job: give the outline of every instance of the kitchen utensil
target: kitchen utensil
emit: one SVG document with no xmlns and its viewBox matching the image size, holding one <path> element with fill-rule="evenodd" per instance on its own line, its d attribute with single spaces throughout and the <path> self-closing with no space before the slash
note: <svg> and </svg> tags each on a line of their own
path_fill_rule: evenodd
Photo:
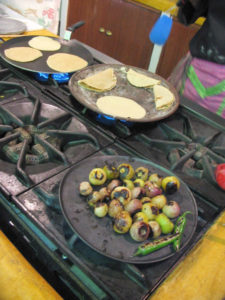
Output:
<svg viewBox="0 0 225 300">
<path fill-rule="evenodd" d="M 159 18 L 154 25 L 151 30 L 149 35 L 150 41 L 155 44 L 154 45 L 149 65 L 148 70 L 154 73 L 155 73 L 157 68 L 163 47 L 163 46 L 166 42 L 170 34 L 172 28 L 173 20 L 170 14 L 170 10 L 171 11 L 177 7 L 176 5 L 169 8 L 166 12 L 162 12 Z"/>
<path fill-rule="evenodd" d="M 69 82 L 69 88 L 72 94 L 80 103 L 93 111 L 102 114 L 96 104 L 98 98 L 102 96 L 110 95 L 126 97 L 136 101 L 140 105 L 145 108 L 146 112 L 147 112 L 144 118 L 140 119 L 130 118 L 126 118 L 125 120 L 133 122 L 151 122 L 160 120 L 167 117 L 175 112 L 179 105 L 179 97 L 174 87 L 168 82 L 164 79 L 158 75 L 151 73 L 146 70 L 138 68 L 125 65 L 103 64 L 96 65 L 90 66 L 73 74 Z M 167 109 L 163 110 L 156 110 L 155 108 L 154 97 L 152 89 L 147 89 L 134 87 L 127 81 L 126 77 L 126 73 L 130 68 L 144 75 L 149 76 L 153 78 L 161 80 L 161 84 L 166 87 L 174 94 L 175 100 L 173 104 Z M 78 81 L 94 74 L 104 70 L 108 68 L 113 68 L 115 74 L 117 78 L 117 85 L 112 90 L 105 92 L 100 93 L 91 91 L 84 88 L 79 85 Z M 119 117 L 115 117 L 116 119 L 120 119 Z"/>
<path fill-rule="evenodd" d="M 23 22 L 16 20 L 15 19 L 1 16 L 0 21 L 0 35 L 7 35 L 16 34 L 20 34 L 26 31 L 26 26 Z"/>
<path fill-rule="evenodd" d="M 130 163 L 135 169 L 140 166 L 147 167 L 151 173 L 157 173 L 164 177 L 172 174 L 171 172 L 150 161 L 124 156 L 97 156 L 86 159 L 72 167 L 65 175 L 61 182 L 59 195 L 61 208 L 65 218 L 71 228 L 81 239 L 84 242 L 96 251 L 108 257 L 119 261 L 137 264 L 141 264 L 152 263 L 164 260 L 176 254 L 169 245 L 149 255 L 142 257 L 133 257 L 133 254 L 140 244 L 131 239 L 129 233 L 125 234 L 118 234 L 113 231 L 112 224 L 112 219 L 108 216 L 101 218 L 97 218 L 94 214 L 92 210 L 88 207 L 86 199 L 79 194 L 79 186 L 80 182 L 88 180 L 89 172 L 94 168 L 99 167 L 103 167 L 106 163 L 118 165 L 122 163 Z M 182 212 L 189 210 L 193 213 L 187 216 L 187 224 L 184 233 L 181 248 L 186 246 L 195 232 L 197 221 L 197 208 L 195 200 L 187 185 L 181 181 L 180 189 L 175 193 L 167 197 L 168 201 L 171 200 L 177 201 L 180 205 Z"/>
</svg>

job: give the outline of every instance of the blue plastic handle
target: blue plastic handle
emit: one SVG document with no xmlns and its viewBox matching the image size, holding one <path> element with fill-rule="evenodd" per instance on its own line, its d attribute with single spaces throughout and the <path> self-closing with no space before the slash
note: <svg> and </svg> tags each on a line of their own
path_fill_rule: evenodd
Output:
<svg viewBox="0 0 225 300">
<path fill-rule="evenodd" d="M 160 45 L 164 45 L 168 38 L 170 34 L 172 27 L 173 20 L 172 19 L 170 15 L 163 13 L 162 13 L 158 20 L 157 20 L 149 34 L 149 37 L 152 43 Z"/>
</svg>

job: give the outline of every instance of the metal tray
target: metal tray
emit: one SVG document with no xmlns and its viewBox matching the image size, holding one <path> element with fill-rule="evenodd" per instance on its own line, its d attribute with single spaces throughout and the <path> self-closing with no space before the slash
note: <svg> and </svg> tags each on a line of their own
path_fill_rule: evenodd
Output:
<svg viewBox="0 0 225 300">
<path fill-rule="evenodd" d="M 72 167 L 65 175 L 60 185 L 60 203 L 62 211 L 66 220 L 74 232 L 88 245 L 96 251 L 110 258 L 124 262 L 138 264 L 146 264 L 161 261 L 167 259 L 176 254 L 170 245 L 146 256 L 140 257 L 133 257 L 134 252 L 140 244 L 131 239 L 129 233 L 123 234 L 118 234 L 113 230 L 112 223 L 112 219 L 108 216 L 101 219 L 94 215 L 84 198 L 79 193 L 79 186 L 80 182 L 88 180 L 88 175 L 91 170 L 96 167 L 103 167 L 106 162 L 118 165 L 124 162 L 129 163 L 135 168 L 141 166 L 145 166 L 149 168 L 150 172 L 159 174 L 165 177 L 172 174 L 171 172 L 149 161 L 125 156 L 100 156 L 87 159 Z M 187 216 L 187 222 L 182 241 L 181 249 L 186 246 L 194 234 L 197 223 L 197 206 L 194 198 L 191 192 L 185 183 L 181 181 L 181 185 L 179 191 L 173 195 L 167 196 L 168 201 L 173 199 L 179 203 L 182 212 L 189 210 L 193 213 Z"/>
</svg>

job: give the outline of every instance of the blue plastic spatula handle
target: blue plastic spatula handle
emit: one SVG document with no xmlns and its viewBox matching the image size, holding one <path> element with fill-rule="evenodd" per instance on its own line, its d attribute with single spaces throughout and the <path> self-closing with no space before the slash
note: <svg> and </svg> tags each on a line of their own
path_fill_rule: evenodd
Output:
<svg viewBox="0 0 225 300">
<path fill-rule="evenodd" d="M 149 34 L 149 37 L 152 43 L 160 45 L 164 45 L 168 38 L 170 34 L 172 26 L 173 21 L 171 16 L 170 15 L 166 13 L 162 13 L 158 20 L 157 20 Z"/>
</svg>

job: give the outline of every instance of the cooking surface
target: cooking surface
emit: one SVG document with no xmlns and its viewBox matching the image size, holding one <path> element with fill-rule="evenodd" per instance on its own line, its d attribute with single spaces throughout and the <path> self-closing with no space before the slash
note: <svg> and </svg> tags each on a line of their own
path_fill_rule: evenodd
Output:
<svg viewBox="0 0 225 300">
<path fill-rule="evenodd" d="M 48 100 L 35 89 L 30 89 L 30 94 L 27 87 L 21 87 L 20 82 L 14 82 L 15 78 L 10 78 L 10 80 L 0 82 L 1 93 L 0 114 L 0 121 L 1 137 L 0 142 L 1 146 L 0 155 L 0 183 L 8 194 L 15 195 L 38 183 L 44 179 L 55 174 L 87 156 L 97 151 L 102 147 L 112 142 L 99 134 L 96 138 L 95 129 L 87 126 L 78 119 L 74 118 L 72 115 Z"/>
<path fill-rule="evenodd" d="M 174 255 L 175 253 L 170 246 L 164 248 L 149 255 L 142 257 L 132 257 L 140 243 L 135 242 L 128 234 L 114 234 L 112 221 L 110 217 L 96 218 L 84 199 L 79 194 L 79 183 L 87 180 L 89 172 L 96 167 L 102 167 L 105 165 L 119 165 L 123 163 L 131 164 L 134 169 L 141 166 L 148 168 L 151 174 L 156 173 L 164 177 L 171 175 L 171 173 L 166 171 L 147 161 L 135 158 L 124 156 L 100 156 L 98 157 L 90 158 L 73 167 L 68 171 L 60 185 L 60 202 L 62 210 L 67 221 L 74 230 L 80 237 L 86 243 L 95 250 L 104 255 L 110 258 L 125 262 L 137 264 L 152 263 L 166 259 Z M 183 239 L 183 247 L 189 242 L 195 230 L 197 221 L 197 210 L 195 200 L 191 192 L 182 181 L 179 191 L 171 195 L 167 195 L 167 201 L 171 200 L 176 201 L 180 205 L 182 213 L 185 211 L 191 211 L 192 215 L 187 220 L 187 224 Z"/>
<path fill-rule="evenodd" d="M 116 96 L 128 98 L 133 100 L 144 108 L 146 112 L 146 114 L 143 118 L 139 119 L 131 118 L 126 118 L 127 121 L 132 122 L 153 122 L 158 120 L 163 119 L 174 113 L 177 109 L 179 105 L 179 99 L 176 90 L 165 80 L 161 77 L 155 74 L 149 72 L 145 70 L 130 66 L 124 66 L 108 64 L 100 64 L 98 65 L 94 65 L 75 73 L 71 78 L 69 83 L 69 87 L 72 94 L 75 98 L 74 101 L 78 101 L 85 106 L 94 111 L 98 113 L 102 113 L 99 109 L 96 104 L 98 98 L 106 96 Z M 155 106 L 153 90 L 152 88 L 144 89 L 146 88 L 138 88 L 131 85 L 128 81 L 126 77 L 126 72 L 131 69 L 141 74 L 161 81 L 159 84 L 169 89 L 174 95 L 175 100 L 169 108 L 161 110 L 156 110 Z M 77 82 L 112 67 L 115 75 L 117 79 L 117 83 L 115 87 L 111 90 L 106 92 L 94 92 L 86 89 L 82 87 Z M 118 116 L 114 118 L 119 119 Z"/>
<path fill-rule="evenodd" d="M 60 42 L 61 46 L 60 50 L 54 51 L 41 51 L 43 55 L 39 58 L 33 61 L 24 63 L 11 60 L 6 57 L 4 53 L 5 50 L 14 47 L 30 47 L 28 44 L 29 40 L 36 36 L 23 36 L 21 37 L 14 38 L 5 42 L 0 48 L 0 53 L 3 59 L 10 64 L 14 66 L 23 70 L 34 72 L 53 73 L 62 73 L 52 69 L 48 66 L 46 62 L 49 56 L 58 53 L 65 53 L 79 56 L 88 62 L 88 64 L 92 64 L 93 58 L 90 52 L 79 44 L 53 37 L 49 37 Z"/>
<path fill-rule="evenodd" d="M 1 210 L 4 212 L 1 220 L 10 231 L 15 231 L 19 240 L 24 240 L 35 256 L 69 288 L 75 299 L 85 295 L 86 299 L 140 299 L 149 291 L 154 291 L 186 254 L 212 223 L 215 218 L 224 207 L 224 192 L 215 183 L 213 173 L 216 163 L 224 162 L 225 131 L 222 120 L 197 106 L 181 101 L 181 105 L 173 115 L 161 121 L 149 124 L 135 124 L 108 119 L 89 110 L 74 99 L 69 90 L 67 84 L 58 82 L 50 75 L 45 82 L 39 82 L 33 74 L 16 69 L 2 61 L 0 65 L 1 122 L 0 141 L 4 146 L 17 138 L 18 131 L 23 144 L 30 134 L 34 143 L 28 144 L 34 146 L 41 142 L 45 152 L 54 154 L 52 159 L 39 164 L 31 164 L 29 157 L 32 147 L 24 146 L 18 160 L 9 161 L 10 154 L 6 151 L 0 155 L 1 176 L 0 189 L 1 194 L 0 201 Z M 60 209 L 59 200 L 59 185 L 67 171 L 77 163 L 84 161 L 90 156 L 98 156 L 121 155 L 138 157 L 156 163 L 178 175 L 194 193 L 198 209 L 198 217 L 196 230 L 189 244 L 180 252 L 164 261 L 152 264 L 137 265 L 115 261 L 98 253 L 87 245 L 70 229 Z M 30 129 L 25 132 L 20 131 L 21 127 L 27 129 L 26 125 L 34 125 L 41 130 L 45 129 L 54 136 L 57 129 L 57 138 L 64 147 L 54 146 Z M 18 107 L 22 107 L 26 114 L 22 114 Z M 20 144 L 18 140 L 15 149 Z"/>
</svg>

